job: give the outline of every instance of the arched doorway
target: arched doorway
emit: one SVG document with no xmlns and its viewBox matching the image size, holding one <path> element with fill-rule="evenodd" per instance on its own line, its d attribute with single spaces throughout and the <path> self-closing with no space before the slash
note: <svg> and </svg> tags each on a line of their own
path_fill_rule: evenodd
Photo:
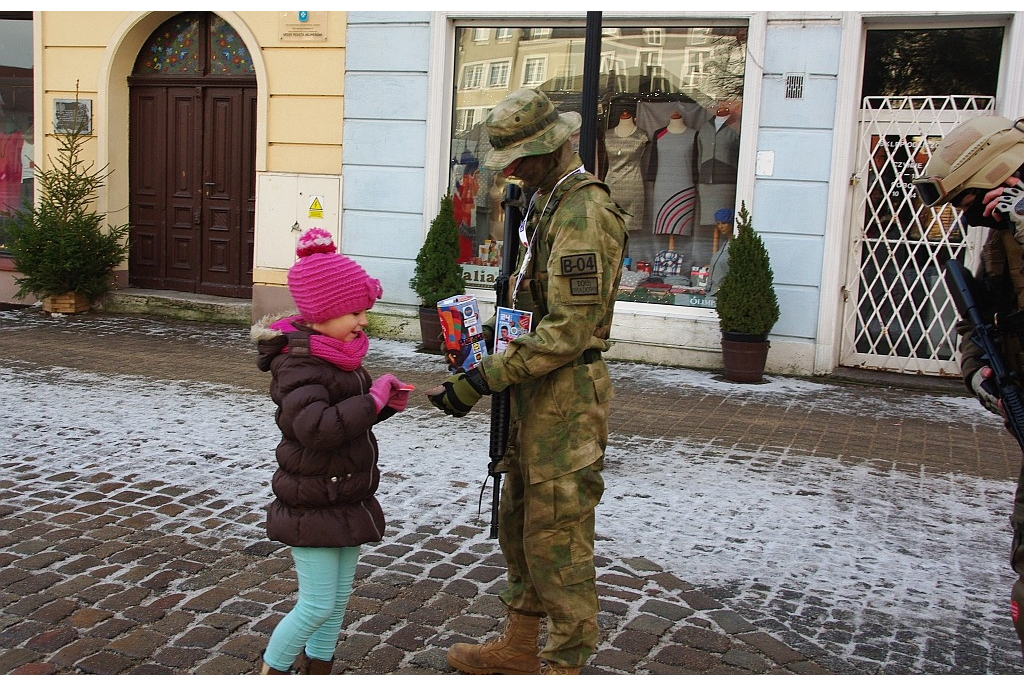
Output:
<svg viewBox="0 0 1024 685">
<path fill-rule="evenodd" d="M 214 13 L 195 12 L 176 15 L 162 24 L 142 46 L 129 79 L 130 116 L 129 129 L 129 219 L 132 226 L 129 281 L 132 286 L 244 298 L 251 298 L 255 215 L 256 78 L 248 49 L 233 28 Z"/>
</svg>

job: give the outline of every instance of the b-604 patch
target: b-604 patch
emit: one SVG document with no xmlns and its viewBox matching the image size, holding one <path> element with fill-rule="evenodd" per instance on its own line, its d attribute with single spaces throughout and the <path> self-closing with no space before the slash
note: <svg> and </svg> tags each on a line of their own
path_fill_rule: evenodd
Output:
<svg viewBox="0 0 1024 685">
<path fill-rule="evenodd" d="M 599 289 L 597 277 L 576 277 L 569 279 L 570 293 L 573 297 L 590 296 L 599 295 Z"/>
<path fill-rule="evenodd" d="M 598 262 L 596 253 L 592 252 L 573 255 L 564 256 L 560 258 L 561 275 L 566 276 L 578 276 L 598 273 Z"/>
</svg>

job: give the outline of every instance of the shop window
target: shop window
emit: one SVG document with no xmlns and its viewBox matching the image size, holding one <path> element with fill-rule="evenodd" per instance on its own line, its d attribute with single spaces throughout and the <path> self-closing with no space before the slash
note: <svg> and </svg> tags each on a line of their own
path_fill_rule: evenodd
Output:
<svg viewBox="0 0 1024 685">
<path fill-rule="evenodd" d="M 33 67 L 33 25 L 31 12 L 0 12 L 0 252 L 5 251 L 6 234 L 4 224 L 11 212 L 33 201 L 34 170 Z"/>
<path fill-rule="evenodd" d="M 630 272 L 624 275 L 620 300 L 713 308 L 715 283 L 709 281 L 709 272 L 731 238 L 739 152 L 743 81 L 746 55 L 746 26 L 685 27 L 669 26 L 640 27 L 604 26 L 599 62 L 592 67 L 599 71 L 598 133 L 595 140 L 577 142 L 596 148 L 596 173 L 610 186 L 612 198 L 628 212 Z M 503 245 L 503 215 L 504 177 L 479 165 L 491 147 L 482 125 L 489 109 L 511 91 L 524 86 L 541 88 L 562 111 L 581 110 L 585 33 L 581 26 L 519 27 L 507 22 L 495 31 L 519 31 L 528 40 L 476 47 L 471 27 L 456 29 L 455 74 L 463 74 L 453 105 L 453 132 L 449 188 L 455 200 L 460 233 L 460 258 L 468 287 L 492 289 Z M 472 67 L 477 85 L 485 77 L 487 89 L 465 87 Z M 472 123 L 463 110 L 477 109 Z"/>
</svg>

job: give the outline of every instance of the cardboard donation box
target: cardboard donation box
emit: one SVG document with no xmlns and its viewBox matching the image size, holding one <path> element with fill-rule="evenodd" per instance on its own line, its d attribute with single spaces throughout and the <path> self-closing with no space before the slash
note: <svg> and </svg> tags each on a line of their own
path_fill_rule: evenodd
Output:
<svg viewBox="0 0 1024 685">
<path fill-rule="evenodd" d="M 443 333 L 444 347 L 450 370 L 454 372 L 461 370 L 466 371 L 476 366 L 487 353 L 476 297 L 469 295 L 457 295 L 438 302 L 437 307 Z"/>
</svg>

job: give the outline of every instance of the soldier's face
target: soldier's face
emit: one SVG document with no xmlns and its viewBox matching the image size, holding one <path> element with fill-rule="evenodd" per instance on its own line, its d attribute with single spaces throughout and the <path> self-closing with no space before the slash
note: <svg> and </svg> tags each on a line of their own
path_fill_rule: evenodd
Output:
<svg viewBox="0 0 1024 685">
<path fill-rule="evenodd" d="M 522 181 L 526 187 L 537 187 L 550 171 L 551 161 L 549 154 L 522 157 L 515 160 L 504 169 L 502 173 L 507 177 L 514 177 Z"/>
</svg>

